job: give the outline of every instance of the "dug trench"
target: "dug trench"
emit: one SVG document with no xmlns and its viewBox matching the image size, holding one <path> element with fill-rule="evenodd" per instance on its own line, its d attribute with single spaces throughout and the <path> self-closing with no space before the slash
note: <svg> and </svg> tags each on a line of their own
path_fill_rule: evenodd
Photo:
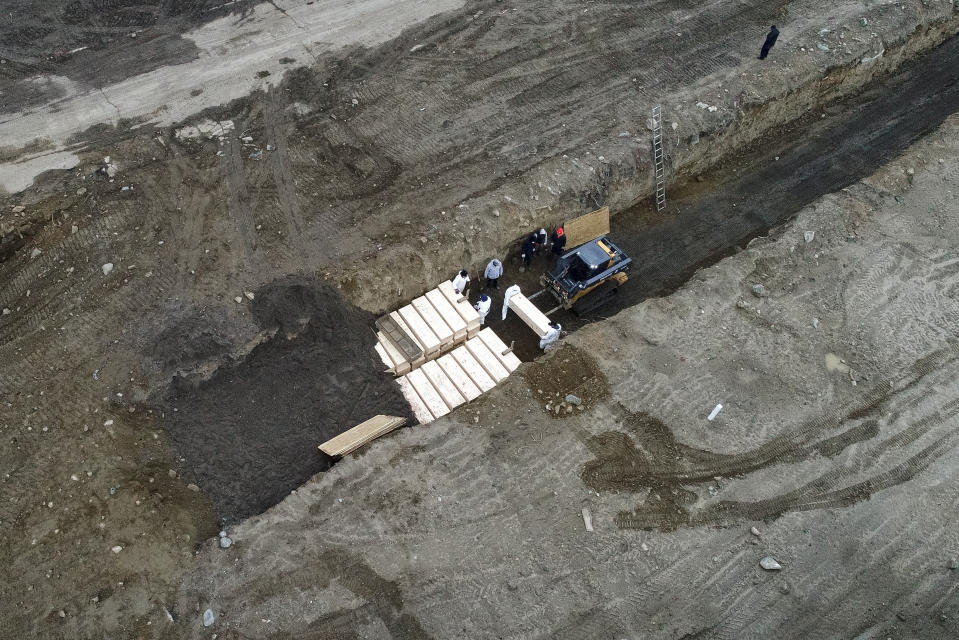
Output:
<svg viewBox="0 0 959 640">
<path fill-rule="evenodd" d="M 409 407 L 373 352 L 372 315 L 349 306 L 335 290 L 296 278 L 271 284 L 256 294 L 254 312 L 263 329 L 278 328 L 277 336 L 254 348 L 247 358 L 197 383 L 179 377 L 164 397 L 166 423 L 181 463 L 210 497 L 223 520 L 230 522 L 264 511 L 316 473 L 328 469 L 333 461 L 315 449 L 318 443 L 379 412 L 409 416 Z M 677 185 L 665 214 L 655 214 L 645 203 L 613 217 L 612 237 L 636 261 L 629 280 L 614 301 L 584 318 L 560 311 L 552 315 L 569 331 L 681 286 L 699 269 L 745 247 L 751 239 L 768 233 L 820 196 L 842 189 L 876 170 L 959 109 L 959 37 L 905 65 L 893 75 L 879 79 L 851 98 L 821 107 L 719 162 L 707 181 Z M 536 358 L 539 350 L 529 329 L 513 314 L 500 321 L 500 299 L 497 295 L 488 322 L 525 362 Z M 684 521 L 682 508 L 665 508 L 650 514 L 621 514 L 620 525 L 628 527 L 674 526 L 698 524 Z M 508 279 L 532 293 L 548 259 L 540 258 L 524 273 L 513 250 L 507 262 Z M 637 463 L 628 450 L 623 460 L 611 460 L 607 442 L 602 437 L 590 443 L 601 467 Z M 661 495 L 679 496 L 666 481 L 648 476 L 642 482 L 663 487 Z M 767 507 L 768 516 L 800 506 L 801 499 Z M 707 516 L 715 520 L 732 516 L 741 506 Z M 869 429 L 861 424 L 849 432 L 867 439 Z M 626 422 L 649 426 L 644 416 L 634 416 Z M 603 486 L 594 468 L 585 479 Z M 745 472 L 746 460 L 728 466 Z M 779 459 L 766 456 L 763 465 Z M 656 432 L 670 433 L 664 424 Z"/>
<path fill-rule="evenodd" d="M 875 171 L 917 140 L 939 127 L 945 118 L 959 110 L 959 37 L 953 37 L 937 48 L 908 63 L 891 76 L 879 78 L 852 97 L 820 107 L 719 160 L 707 177 L 670 185 L 668 208 L 658 215 L 647 201 L 614 215 L 611 222 L 611 238 L 635 261 L 628 280 L 611 302 L 583 318 L 559 309 L 551 315 L 569 332 L 654 296 L 666 296 L 691 278 L 695 272 L 745 248 L 751 239 L 766 235 L 789 220 L 804 207 L 825 194 L 841 190 Z M 535 357 L 537 349 L 528 329 L 514 314 L 500 322 L 500 298 L 496 295 L 489 322 L 506 341 L 515 341 L 517 352 L 524 361 Z M 507 271 L 528 295 L 538 290 L 540 274 L 552 265 L 551 257 L 540 257 L 523 273 L 516 243 L 508 250 Z M 556 302 L 546 294 L 535 301 L 545 311 Z"/>
<path fill-rule="evenodd" d="M 160 410 L 181 465 L 209 497 L 221 520 L 230 524 L 266 510 L 318 472 L 329 468 L 333 460 L 317 449 L 318 444 L 351 426 L 379 414 L 413 417 L 391 374 L 386 373 L 374 351 L 373 315 L 350 306 L 336 290 L 305 278 L 292 276 L 266 285 L 256 292 L 251 311 L 259 325 L 274 336 L 256 346 L 240 362 L 219 367 L 209 377 L 186 372 L 176 375 L 169 389 L 154 401 Z"/>
</svg>

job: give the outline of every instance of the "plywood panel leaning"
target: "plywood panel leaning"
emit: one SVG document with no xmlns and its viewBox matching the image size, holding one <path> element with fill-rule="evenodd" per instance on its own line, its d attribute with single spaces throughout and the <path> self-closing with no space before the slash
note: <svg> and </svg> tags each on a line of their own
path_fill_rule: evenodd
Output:
<svg viewBox="0 0 959 640">
<path fill-rule="evenodd" d="M 572 219 L 565 223 L 564 229 L 567 240 L 567 249 L 571 249 L 593 239 L 610 233 L 609 207 L 604 207 L 598 210 Z"/>
</svg>

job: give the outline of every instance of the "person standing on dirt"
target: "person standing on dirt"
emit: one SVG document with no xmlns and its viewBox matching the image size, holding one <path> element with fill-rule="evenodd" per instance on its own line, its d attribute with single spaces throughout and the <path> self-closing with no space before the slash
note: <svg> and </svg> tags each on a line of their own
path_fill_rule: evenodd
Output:
<svg viewBox="0 0 959 640">
<path fill-rule="evenodd" d="M 543 227 L 535 234 L 537 237 L 536 241 L 537 245 L 537 250 L 541 247 L 545 247 L 548 241 L 548 236 L 546 231 Z"/>
<path fill-rule="evenodd" d="M 484 274 L 486 281 L 486 287 L 492 289 L 498 289 L 498 279 L 503 275 L 503 265 L 498 259 L 493 258 L 486 267 Z"/>
<path fill-rule="evenodd" d="M 463 269 L 452 279 L 454 291 L 458 294 L 465 295 L 467 287 L 470 281 L 467 270 Z"/>
<path fill-rule="evenodd" d="M 566 238 L 564 228 L 560 225 L 554 232 L 551 237 L 551 249 L 553 254 L 558 257 L 562 255 L 565 249 L 566 243 Z"/>
<path fill-rule="evenodd" d="M 561 326 L 558 322 L 554 322 L 548 331 L 541 339 L 539 343 L 539 348 L 545 351 L 551 347 L 560 337 L 561 333 Z"/>
<path fill-rule="evenodd" d="M 536 252 L 538 235 L 534 232 L 523 242 L 521 255 L 524 267 L 528 267 L 532 258 Z"/>
<path fill-rule="evenodd" d="M 761 54 L 757 57 L 761 60 L 766 59 L 770 50 L 775 44 L 779 35 L 779 31 L 775 25 L 772 25 L 770 30 L 767 34 L 766 39 L 761 49 Z"/>
<path fill-rule="evenodd" d="M 483 293 L 477 303 L 474 307 L 477 311 L 479 315 L 479 321 L 481 326 L 485 324 L 485 318 L 488 314 L 490 310 L 492 302 L 491 298 L 487 294 Z"/>
</svg>

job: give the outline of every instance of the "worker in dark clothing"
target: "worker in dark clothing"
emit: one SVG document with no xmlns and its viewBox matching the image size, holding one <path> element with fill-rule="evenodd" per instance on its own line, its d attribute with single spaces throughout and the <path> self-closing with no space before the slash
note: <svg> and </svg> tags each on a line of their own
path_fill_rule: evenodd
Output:
<svg viewBox="0 0 959 640">
<path fill-rule="evenodd" d="M 775 44 L 779 35 L 779 31 L 775 25 L 772 25 L 770 30 L 762 47 L 761 52 L 758 58 L 762 60 L 766 59 L 770 50 Z"/>
<path fill-rule="evenodd" d="M 538 234 L 533 233 L 525 240 L 522 246 L 522 258 L 524 267 L 528 267 L 532 258 L 536 251 L 537 247 Z"/>
<path fill-rule="evenodd" d="M 565 250 L 566 242 L 566 238 L 564 228 L 560 225 L 554 232 L 551 237 L 551 252 L 557 256 L 561 256 Z"/>
</svg>

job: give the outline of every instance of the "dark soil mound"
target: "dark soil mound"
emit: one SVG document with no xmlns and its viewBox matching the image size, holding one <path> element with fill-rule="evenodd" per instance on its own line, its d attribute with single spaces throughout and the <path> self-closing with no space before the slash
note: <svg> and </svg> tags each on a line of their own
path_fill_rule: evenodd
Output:
<svg viewBox="0 0 959 640">
<path fill-rule="evenodd" d="M 373 316 L 347 304 L 335 290 L 304 278 L 290 277 L 267 285 L 257 292 L 252 311 L 263 328 L 279 328 L 275 338 L 256 347 L 244 360 L 232 367 L 220 369 L 211 379 L 196 386 L 172 384 L 165 402 L 166 425 L 184 468 L 210 497 L 222 519 L 231 523 L 266 510 L 316 473 L 330 467 L 331 460 L 316 448 L 329 438 L 379 413 L 411 417 L 409 408 L 392 376 L 382 371 L 384 367 L 374 351 Z"/>
</svg>

